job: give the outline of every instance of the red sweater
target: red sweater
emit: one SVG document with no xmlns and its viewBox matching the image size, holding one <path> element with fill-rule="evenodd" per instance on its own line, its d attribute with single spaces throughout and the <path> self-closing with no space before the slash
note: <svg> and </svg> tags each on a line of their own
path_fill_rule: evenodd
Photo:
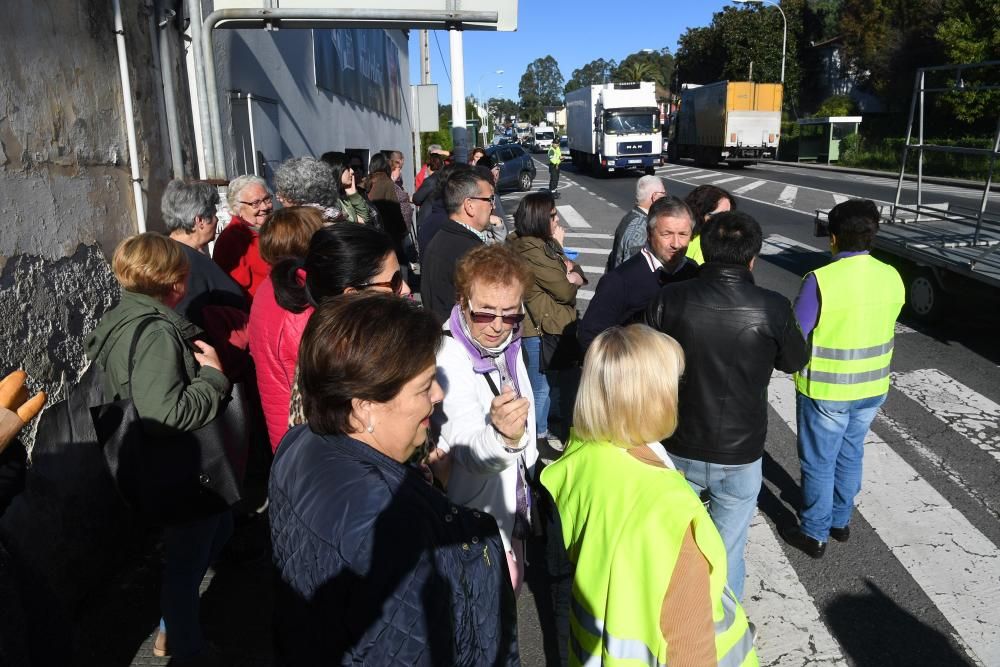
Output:
<svg viewBox="0 0 1000 667">
<path fill-rule="evenodd" d="M 271 267 L 261 257 L 259 251 L 259 237 L 257 231 L 241 218 L 235 215 L 219 236 L 214 247 L 213 259 L 242 289 L 246 296 L 248 302 L 252 302 L 254 296 L 261 283 L 269 277 Z"/>
</svg>

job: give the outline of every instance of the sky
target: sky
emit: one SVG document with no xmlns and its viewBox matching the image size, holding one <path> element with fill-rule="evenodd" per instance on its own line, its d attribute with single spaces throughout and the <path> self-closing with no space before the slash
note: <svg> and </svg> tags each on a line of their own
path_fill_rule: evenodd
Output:
<svg viewBox="0 0 1000 667">
<path fill-rule="evenodd" d="M 597 58 L 620 61 L 630 54 L 645 49 L 668 48 L 676 54 L 678 37 L 690 27 L 708 26 L 713 14 L 730 3 L 717 0 L 518 0 L 518 29 L 514 32 L 467 31 L 463 32 L 466 95 L 489 97 L 504 97 L 517 101 L 518 84 L 529 63 L 550 54 L 555 58 L 565 80 L 569 80 L 574 70 Z M 447 31 L 431 31 L 430 36 L 431 66 L 431 82 L 438 84 L 439 103 L 451 103 L 449 37 Z M 419 37 L 417 31 L 412 31 L 410 41 L 410 83 L 420 83 Z"/>
</svg>

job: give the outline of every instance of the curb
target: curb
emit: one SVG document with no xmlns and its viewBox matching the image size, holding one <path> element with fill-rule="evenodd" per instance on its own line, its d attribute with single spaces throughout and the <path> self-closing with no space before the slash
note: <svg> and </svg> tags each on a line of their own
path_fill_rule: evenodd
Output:
<svg viewBox="0 0 1000 667">
<path fill-rule="evenodd" d="M 821 164 L 773 160 L 758 164 L 769 164 L 818 170 L 890 178 L 898 180 L 899 174 L 895 172 Z M 923 181 L 930 184 L 947 185 L 981 190 L 985 184 L 985 181 L 980 181 L 934 176 L 924 176 Z M 1000 184 L 995 181 L 991 184 L 990 192 L 1000 192 Z M 916 181 L 916 175 L 907 173 L 904 177 L 906 181 Z"/>
</svg>

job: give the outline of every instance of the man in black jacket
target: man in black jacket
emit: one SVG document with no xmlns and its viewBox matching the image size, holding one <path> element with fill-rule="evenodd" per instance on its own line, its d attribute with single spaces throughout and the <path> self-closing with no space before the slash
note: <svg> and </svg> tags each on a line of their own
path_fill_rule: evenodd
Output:
<svg viewBox="0 0 1000 667">
<path fill-rule="evenodd" d="M 444 187 L 444 202 L 449 218 L 436 233 L 422 254 L 421 287 L 421 299 L 424 307 L 433 312 L 442 323 L 449 317 L 456 298 L 454 280 L 455 267 L 459 259 L 471 249 L 486 242 L 486 231 L 490 225 L 490 219 L 494 206 L 494 187 L 483 175 L 474 170 L 463 170 L 455 173 L 448 179 Z"/>
<path fill-rule="evenodd" d="M 646 241 L 638 253 L 602 277 L 578 329 L 578 338 L 585 351 L 596 336 L 610 327 L 643 320 L 647 306 L 665 284 L 696 277 L 699 265 L 685 256 L 692 235 L 693 215 L 687 204 L 676 197 L 665 196 L 658 199 L 650 206 L 648 218 L 643 224 Z"/>
<path fill-rule="evenodd" d="M 773 369 L 791 373 L 802 369 L 810 355 L 788 300 L 778 293 L 756 286 L 751 271 L 763 243 L 760 224 L 743 212 L 727 212 L 711 218 L 701 234 L 704 263 L 695 279 L 665 286 L 645 313 L 647 324 L 675 338 L 685 350 L 685 370 L 679 390 L 680 415 L 677 431 L 662 443 L 673 461 L 697 492 L 708 491 L 710 513 L 726 545 L 729 588 L 741 599 L 746 569 L 743 554 L 762 479 L 761 463 L 767 428 L 767 389 Z"/>
</svg>

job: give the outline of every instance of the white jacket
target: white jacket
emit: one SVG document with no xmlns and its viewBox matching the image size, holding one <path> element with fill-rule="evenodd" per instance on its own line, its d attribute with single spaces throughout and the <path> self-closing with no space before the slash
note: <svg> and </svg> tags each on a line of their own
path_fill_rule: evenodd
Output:
<svg viewBox="0 0 1000 667">
<path fill-rule="evenodd" d="M 446 394 L 440 409 L 434 415 L 440 427 L 439 448 L 449 453 L 452 466 L 446 493 L 453 502 L 490 513 L 497 521 L 505 547 L 510 549 L 516 507 L 517 463 L 519 457 L 524 456 L 527 475 L 532 479 L 538 454 L 535 431 L 535 409 L 531 387 L 522 355 L 518 355 L 516 369 L 520 392 L 530 403 L 526 430 L 519 445 L 522 449 L 516 453 L 507 453 L 502 436 L 493 428 L 489 420 L 490 408 L 494 395 L 483 375 L 474 372 L 471 358 L 461 343 L 446 335 L 437 356 L 438 380 Z M 499 371 L 491 375 L 498 388 L 500 381 Z"/>
</svg>

